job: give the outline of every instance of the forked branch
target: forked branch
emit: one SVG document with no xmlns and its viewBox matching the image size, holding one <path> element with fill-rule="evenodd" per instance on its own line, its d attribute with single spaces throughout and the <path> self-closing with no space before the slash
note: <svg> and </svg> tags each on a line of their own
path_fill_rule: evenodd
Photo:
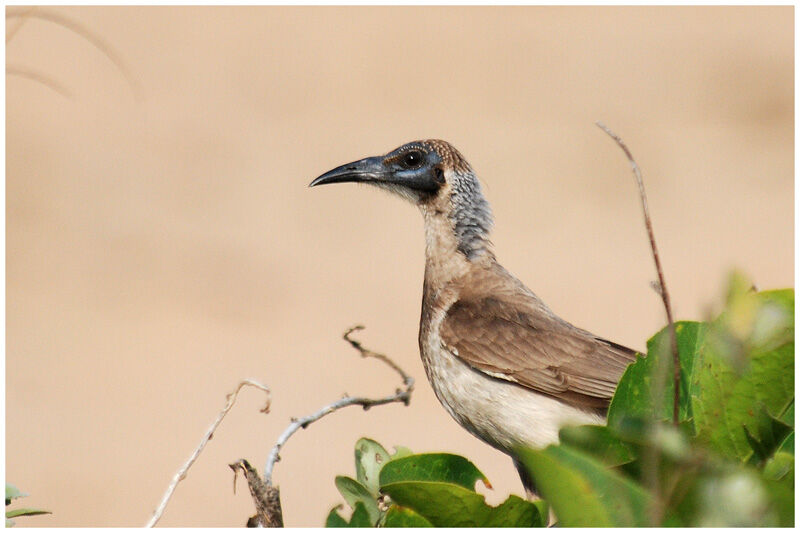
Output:
<svg viewBox="0 0 800 533">
<path fill-rule="evenodd" d="M 414 379 L 403 371 L 398 365 L 387 356 L 373 351 L 363 347 L 360 342 L 349 337 L 354 331 L 363 330 L 364 326 L 358 325 L 348 329 L 342 337 L 357 350 L 363 358 L 370 357 L 378 359 L 386 364 L 399 374 L 403 382 L 404 388 L 397 388 L 394 394 L 380 398 L 352 397 L 347 395 L 309 415 L 298 419 L 293 419 L 290 424 L 280 436 L 271 451 L 265 464 L 264 473 L 264 480 L 268 485 L 272 485 L 272 474 L 276 462 L 280 460 L 280 452 L 290 437 L 300 429 L 305 429 L 307 426 L 325 416 L 345 407 L 359 404 L 365 411 L 374 406 L 392 403 L 398 403 L 409 404 L 414 385 Z"/>
<path fill-rule="evenodd" d="M 263 478 L 259 477 L 257 471 L 246 460 L 241 459 L 229 465 L 235 474 L 242 472 L 247 481 L 257 512 L 248 522 L 248 526 L 261 527 L 283 527 L 282 509 L 279 489 L 272 484 L 272 473 L 276 462 L 280 460 L 280 451 L 294 433 L 319 419 L 344 407 L 352 405 L 359 405 L 365 410 L 374 406 L 392 403 L 409 404 L 415 381 L 386 355 L 378 353 L 363 347 L 360 342 L 349 337 L 354 331 L 364 329 L 364 326 L 355 326 L 344 332 L 344 338 L 364 357 L 372 357 L 380 360 L 398 373 L 402 379 L 404 388 L 397 388 L 394 394 L 380 398 L 352 397 L 346 396 L 301 419 L 293 419 L 288 428 L 280 435 L 267 460 Z M 158 522 L 178 484 L 184 479 L 188 470 L 199 456 L 221 422 L 234 405 L 240 390 L 247 385 L 257 387 L 268 394 L 267 404 L 261 411 L 267 414 L 270 405 L 269 390 L 266 386 L 252 380 L 243 380 L 227 398 L 226 405 L 209 428 L 199 444 L 186 462 L 175 475 L 147 526 L 152 527 Z"/>
</svg>

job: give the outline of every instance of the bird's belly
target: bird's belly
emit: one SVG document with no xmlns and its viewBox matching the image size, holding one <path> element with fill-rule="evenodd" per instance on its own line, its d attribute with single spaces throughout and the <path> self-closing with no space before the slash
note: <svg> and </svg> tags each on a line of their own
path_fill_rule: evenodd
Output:
<svg viewBox="0 0 800 533">
<path fill-rule="evenodd" d="M 433 345 L 425 346 L 423 356 L 428 378 L 438 399 L 455 420 L 474 435 L 499 450 L 510 453 L 514 447 L 521 445 L 538 448 L 558 442 L 558 430 L 565 425 L 602 424 L 604 420 L 602 416 L 572 407 L 544 394 L 539 394 L 526 388 L 498 378 L 493 378 L 471 367 L 456 357 L 438 342 Z"/>
</svg>

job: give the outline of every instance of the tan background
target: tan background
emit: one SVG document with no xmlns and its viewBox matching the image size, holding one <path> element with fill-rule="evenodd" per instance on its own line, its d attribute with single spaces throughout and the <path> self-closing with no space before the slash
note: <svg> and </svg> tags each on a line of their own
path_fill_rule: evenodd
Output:
<svg viewBox="0 0 800 533">
<path fill-rule="evenodd" d="M 423 451 L 448 450 L 471 457 L 496 486 L 488 497 L 493 504 L 521 488 L 510 461 L 461 430 L 438 405 L 423 374 L 416 343 L 423 267 L 422 223 L 413 207 L 368 187 L 344 185 L 308 190 L 308 181 L 335 165 L 383 152 L 416 138 L 441 137 L 457 145 L 481 175 L 496 217 L 494 239 L 499 259 L 563 316 L 578 325 L 638 349 L 665 320 L 661 303 L 648 284 L 655 276 L 631 172 L 620 151 L 592 123 L 602 119 L 625 138 L 643 169 L 676 316 L 696 320 L 718 305 L 729 268 L 741 267 L 763 288 L 793 286 L 793 8 L 47 8 L 91 28 L 117 51 L 141 86 L 143 100 L 136 103 L 121 71 L 87 41 L 48 20 L 30 19 L 7 47 L 7 62 L 44 72 L 75 93 L 73 101 L 20 75 L 7 76 L 7 331 L 6 478 L 32 494 L 25 504 L 51 509 L 54 515 L 17 520 L 21 526 L 144 525 L 178 466 L 186 459 L 240 377 L 260 378 L 273 388 L 273 413 L 260 415 L 261 394 L 248 390 L 176 493 L 161 525 L 237 526 L 253 511 L 244 484 L 234 496 L 228 463 L 245 456 L 260 468 L 290 416 L 309 413 L 344 393 L 381 395 L 395 390 L 396 375 L 376 362 L 362 360 L 338 337 L 349 324 L 365 322 L 365 345 L 388 353 L 418 379 L 412 405 L 342 411 L 310 427 L 289 442 L 274 475 L 282 490 L 286 525 L 321 526 L 329 509 L 341 500 L 332 482 L 336 474 L 353 474 L 352 446 L 361 435 Z"/>
</svg>

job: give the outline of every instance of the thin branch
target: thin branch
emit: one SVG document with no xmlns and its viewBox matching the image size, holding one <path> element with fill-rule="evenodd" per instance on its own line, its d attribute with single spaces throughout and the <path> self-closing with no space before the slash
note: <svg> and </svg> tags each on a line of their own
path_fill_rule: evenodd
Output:
<svg viewBox="0 0 800 533">
<path fill-rule="evenodd" d="M 405 385 L 410 388 L 413 389 L 414 380 L 386 355 L 375 352 L 364 347 L 360 341 L 351 338 L 350 335 L 355 331 L 360 331 L 366 328 L 362 325 L 357 325 L 348 329 L 343 335 L 343 339 L 352 345 L 360 354 L 363 358 L 371 357 L 379 359 L 396 371 L 401 377 Z"/>
<path fill-rule="evenodd" d="M 178 484 L 185 478 L 188 470 L 195 461 L 213 435 L 217 428 L 236 402 L 240 390 L 245 386 L 251 386 L 259 389 L 263 391 L 267 394 L 267 402 L 260 412 L 268 413 L 270 406 L 270 391 L 268 387 L 254 380 L 247 379 L 240 382 L 232 393 L 228 394 L 226 404 L 215 420 L 208 429 L 197 447 L 184 464 L 178 471 L 173 478 L 164 495 L 158 507 L 151 518 L 146 525 L 146 527 L 154 527 L 161 517 Z"/>
<path fill-rule="evenodd" d="M 140 101 L 142 97 L 142 91 L 136 78 L 118 53 L 102 38 L 80 23 L 51 10 L 43 9 L 34 10 L 23 8 L 7 7 L 6 12 L 6 19 L 22 17 L 26 19 L 33 18 L 48 21 L 63 27 L 81 36 L 106 56 L 119 70 L 123 75 L 132 91 L 136 101 Z"/>
<path fill-rule="evenodd" d="M 22 27 L 29 19 L 29 14 L 37 9 L 37 6 L 31 6 L 31 7 L 23 11 L 18 20 L 16 24 L 9 29 L 6 33 L 6 45 L 8 45 Z"/>
<path fill-rule="evenodd" d="M 674 390 L 673 407 L 673 424 L 677 426 L 679 421 L 680 375 L 680 365 L 675 328 L 670 301 L 656 244 L 643 181 L 639 168 L 630 151 L 622 139 L 601 122 L 595 124 L 610 136 L 624 152 L 631 165 L 639 190 L 646 227 L 658 276 L 657 291 L 661 297 L 666 311 L 669 327 L 674 368 L 673 375 Z"/>
<path fill-rule="evenodd" d="M 56 80 L 44 73 L 25 67 L 7 64 L 6 71 L 6 75 L 13 75 L 28 79 L 42 84 L 70 100 L 74 100 L 74 96 L 72 92 Z"/>
<path fill-rule="evenodd" d="M 297 419 L 292 419 L 291 423 L 279 437 L 275 445 L 270 452 L 264 467 L 264 480 L 268 485 L 272 485 L 272 474 L 276 462 L 280 460 L 280 451 L 292 435 L 300 429 L 305 429 L 307 426 L 325 416 L 345 407 L 359 405 L 365 410 L 374 406 L 392 403 L 398 403 L 409 404 L 414 385 L 414 379 L 407 374 L 386 355 L 364 348 L 359 341 L 351 339 L 350 335 L 355 331 L 365 329 L 359 325 L 348 329 L 342 337 L 355 348 L 364 357 L 372 357 L 380 360 L 389 366 L 401 376 L 405 389 L 397 389 L 393 395 L 375 399 L 360 397 L 345 396 L 339 400 L 323 407 L 319 410 L 305 417 Z"/>
</svg>

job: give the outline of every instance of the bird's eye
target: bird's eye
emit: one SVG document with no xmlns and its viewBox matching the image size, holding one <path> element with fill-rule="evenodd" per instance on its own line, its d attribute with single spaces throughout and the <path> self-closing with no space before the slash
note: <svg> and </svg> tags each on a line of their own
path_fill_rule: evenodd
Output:
<svg viewBox="0 0 800 533">
<path fill-rule="evenodd" d="M 413 169 L 417 168 L 421 166 L 423 162 L 423 155 L 419 150 L 415 150 L 405 153 L 402 157 L 402 163 L 406 168 Z"/>
</svg>

